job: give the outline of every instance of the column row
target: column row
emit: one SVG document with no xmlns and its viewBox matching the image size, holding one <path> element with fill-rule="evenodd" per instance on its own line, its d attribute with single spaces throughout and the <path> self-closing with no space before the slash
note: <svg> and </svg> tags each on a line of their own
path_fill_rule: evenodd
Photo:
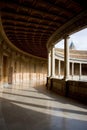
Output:
<svg viewBox="0 0 87 130">
<path fill-rule="evenodd" d="M 69 48 L 68 41 L 69 37 L 67 36 L 65 36 L 64 39 L 64 79 L 67 80 L 69 76 Z M 48 51 L 48 77 L 55 77 L 55 50 L 54 46 L 51 46 L 50 50 L 49 48 Z M 59 71 L 59 77 L 60 75 L 60 60 L 59 63 L 59 69 L 58 67 Z"/>
<path fill-rule="evenodd" d="M 55 77 L 55 52 L 54 48 L 51 48 L 51 50 L 49 50 L 48 57 L 48 77 Z M 75 78 L 75 74 L 74 70 L 75 72 L 74 68 L 75 70 L 74 64 L 76 63 L 72 62 L 70 63 L 68 60 L 65 65 L 65 71 L 63 71 L 68 73 L 65 73 L 64 77 L 65 75 L 64 79 L 66 80 L 70 78 L 70 76 L 73 80 Z M 61 67 L 62 61 L 58 59 L 58 76 L 59 78 L 63 76 L 61 74 L 62 72 Z M 81 80 L 82 72 L 82 63 L 79 63 L 79 71 L 78 76 L 79 74 L 79 80 Z M 70 68 L 71 70 L 71 77 L 70 74 Z M 68 68 L 66 68 L 67 65 Z M 71 63 L 71 68 L 70 66 Z"/>
</svg>

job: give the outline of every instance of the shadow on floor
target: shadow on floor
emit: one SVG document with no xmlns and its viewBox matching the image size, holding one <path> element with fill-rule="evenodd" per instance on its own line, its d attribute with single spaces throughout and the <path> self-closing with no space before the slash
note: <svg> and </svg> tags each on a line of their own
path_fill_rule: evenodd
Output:
<svg viewBox="0 0 87 130">
<path fill-rule="evenodd" d="M 22 106 L 16 105 L 16 101 L 14 102 L 10 101 L 12 100 L 9 100 L 2 98 L 0 99 L 1 103 L 2 113 L 6 124 L 7 130 L 87 130 L 87 122 L 85 121 L 77 120 L 72 118 L 72 119 L 62 117 L 58 116 L 54 116 L 49 114 L 45 114 L 44 112 L 37 111 L 37 109 L 35 110 L 30 109 L 29 107 L 27 108 L 24 107 L 26 106 Z M 0 128 L 1 130 L 5 130 L 2 128 Z M 38 106 L 35 106 L 36 107 L 38 108 Z M 25 104 L 24 102 L 23 105 Z M 27 104 L 30 105 L 32 104 Z M 34 104 L 32 105 L 34 106 Z"/>
<path fill-rule="evenodd" d="M 5 93 L 16 96 L 21 96 L 29 98 L 33 98 L 45 100 L 49 101 L 47 100 L 52 101 L 59 102 L 65 104 L 69 104 L 83 108 L 87 109 L 87 105 L 85 105 L 85 104 L 78 101 L 77 100 L 62 96 L 61 96 L 54 92 L 46 89 L 46 86 L 41 85 L 37 84 L 36 84 L 32 86 L 32 84 L 28 84 L 30 85 L 27 85 L 27 88 L 23 88 L 21 84 L 20 88 L 15 88 L 17 87 L 13 88 L 11 87 L 13 86 L 11 86 L 5 89 L 16 90 L 18 90 L 18 92 L 22 91 L 23 92 L 27 92 L 27 96 L 25 93 L 25 95 L 23 94 L 17 93 L 19 94 L 15 93 L 11 92 L 12 93 L 3 91 L 4 94 L 7 94 Z M 39 94 L 40 93 L 47 96 L 48 97 L 50 98 L 37 97 L 33 96 L 35 97 L 29 95 L 29 93 L 38 93 Z M 34 90 L 29 89 L 32 88 L 33 86 Z"/>
</svg>

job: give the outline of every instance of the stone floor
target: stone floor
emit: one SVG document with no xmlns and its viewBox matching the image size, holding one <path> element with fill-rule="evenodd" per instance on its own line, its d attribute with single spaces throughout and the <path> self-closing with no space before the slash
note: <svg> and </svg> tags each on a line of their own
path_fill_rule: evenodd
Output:
<svg viewBox="0 0 87 130">
<path fill-rule="evenodd" d="M 71 99 L 59 96 L 56 94 L 47 90 L 46 89 L 46 88 L 40 85 L 36 86 L 37 87 L 27 84 L 23 85 L 19 85 L 9 86 L 6 88 L 0 89 L 0 130 L 87 130 L 87 106 Z"/>
</svg>

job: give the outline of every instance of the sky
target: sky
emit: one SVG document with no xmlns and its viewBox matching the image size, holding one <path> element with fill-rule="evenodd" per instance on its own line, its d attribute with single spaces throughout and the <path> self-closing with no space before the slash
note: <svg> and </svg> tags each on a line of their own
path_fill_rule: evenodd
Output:
<svg viewBox="0 0 87 130">
<path fill-rule="evenodd" d="M 74 35 L 70 35 L 69 44 L 72 42 L 73 42 L 77 50 L 87 50 L 87 28 L 84 29 L 78 32 L 73 34 Z M 64 40 L 61 41 L 55 45 L 55 47 L 62 48 L 64 48 Z"/>
</svg>

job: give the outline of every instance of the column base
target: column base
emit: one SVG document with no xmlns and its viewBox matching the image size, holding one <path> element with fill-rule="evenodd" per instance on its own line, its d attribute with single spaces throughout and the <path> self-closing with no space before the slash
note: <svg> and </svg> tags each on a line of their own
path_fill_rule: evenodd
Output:
<svg viewBox="0 0 87 130">
<path fill-rule="evenodd" d="M 79 76 L 79 80 L 81 80 L 81 76 Z"/>
<path fill-rule="evenodd" d="M 65 77 L 63 78 L 65 81 L 69 80 L 69 77 Z"/>
</svg>

